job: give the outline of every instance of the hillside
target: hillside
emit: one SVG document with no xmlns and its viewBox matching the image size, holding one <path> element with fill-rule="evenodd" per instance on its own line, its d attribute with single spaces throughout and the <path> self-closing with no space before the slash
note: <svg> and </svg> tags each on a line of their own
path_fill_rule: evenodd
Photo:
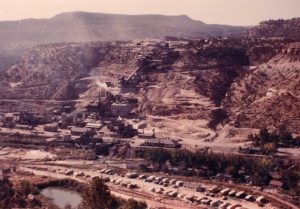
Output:
<svg viewBox="0 0 300 209">
<path fill-rule="evenodd" d="M 287 20 L 280 19 L 282 20 L 274 20 L 264 21 L 262 22 L 257 26 L 251 29 L 250 28 L 249 35 L 250 37 L 265 38 L 287 38 L 295 40 L 299 40 L 300 38 L 300 18 L 295 18 Z"/>
<path fill-rule="evenodd" d="M 94 13 L 77 12 L 58 14 L 51 19 L 29 19 L 17 21 L 12 21 L 0 22 L 0 46 L 7 45 L 14 43 L 32 44 L 61 42 L 75 42 L 117 40 L 128 40 L 144 38 L 162 38 L 166 36 L 184 37 L 205 36 L 210 35 L 212 36 L 237 34 L 245 31 L 246 27 L 239 27 L 220 25 L 210 25 L 199 21 L 193 20 L 186 16 L 138 15 L 121 15 Z"/>
<path fill-rule="evenodd" d="M 89 101 L 96 100 L 99 91 L 104 89 L 119 94 L 118 79 L 121 75 L 127 77 L 137 68 L 142 69 L 143 79 L 140 84 L 136 95 L 140 101 L 137 111 L 146 116 L 150 127 L 154 127 L 164 134 L 171 132 L 185 138 L 196 139 L 200 138 L 211 139 L 215 137 L 214 131 L 208 129 L 217 127 L 219 131 L 226 125 L 234 126 L 238 128 L 260 128 L 266 126 L 272 129 L 282 124 L 286 124 L 292 132 L 297 133 L 300 122 L 298 113 L 300 108 L 299 98 L 300 94 L 299 87 L 299 43 L 290 43 L 278 40 L 224 39 L 212 39 L 195 41 L 142 41 L 94 43 L 85 44 L 71 43 L 53 44 L 36 47 L 25 54 L 20 62 L 7 71 L 2 81 L 1 99 L 37 99 L 56 100 L 77 99 L 79 108 Z M 109 88 L 105 82 L 110 82 Z"/>
<path fill-rule="evenodd" d="M 10 65 L 14 63 L 20 57 L 20 52 L 40 44 L 63 42 L 80 42 L 101 41 L 124 40 L 128 40 L 148 38 L 162 38 L 166 36 L 185 37 L 216 36 L 223 36 L 239 34 L 246 31 L 247 27 L 241 27 L 206 24 L 202 22 L 194 20 L 184 15 L 180 16 L 144 15 L 120 15 L 82 12 L 71 12 L 57 15 L 49 19 L 28 19 L 17 21 L 4 21 L 0 22 L 0 70 L 6 69 Z"/>
<path fill-rule="evenodd" d="M 21 99 L 25 98 L 36 99 L 68 99 L 77 98 L 78 93 L 74 84 L 75 81 L 87 75 L 90 68 L 95 65 L 98 58 L 98 50 L 101 44 L 77 44 L 58 44 L 42 45 L 32 49 L 25 53 L 20 61 L 5 72 L 2 81 L 2 86 L 6 86 L 11 87 L 2 91 L 2 98 L 8 98 Z"/>
<path fill-rule="evenodd" d="M 223 104 L 230 111 L 231 120 L 235 121 L 235 125 L 241 127 L 252 127 L 259 128 L 265 126 L 273 128 L 278 127 L 282 124 L 289 126 L 293 130 L 299 132 L 300 114 L 300 43 L 294 43 L 292 44 L 288 44 L 276 55 L 268 61 L 259 65 L 254 69 L 249 72 L 243 77 L 233 84 L 229 90 Z"/>
</svg>

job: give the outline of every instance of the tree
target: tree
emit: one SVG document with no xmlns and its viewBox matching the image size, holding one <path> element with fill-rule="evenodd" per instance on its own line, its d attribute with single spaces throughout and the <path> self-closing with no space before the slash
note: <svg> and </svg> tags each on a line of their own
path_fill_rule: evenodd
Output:
<svg viewBox="0 0 300 209">
<path fill-rule="evenodd" d="M 15 193 L 14 189 L 12 184 L 7 177 L 5 177 L 1 180 L 0 181 L 0 209 L 2 209 L 11 208 L 13 203 L 12 204 L 12 199 Z"/>
<path fill-rule="evenodd" d="M 122 209 L 145 209 L 147 208 L 147 204 L 144 202 L 137 201 L 133 199 L 129 199 L 121 208 Z"/>
<path fill-rule="evenodd" d="M 235 177 L 238 175 L 238 171 L 237 167 L 233 166 L 229 166 L 225 169 L 225 173 L 231 175 Z"/>
<path fill-rule="evenodd" d="M 293 138 L 291 134 L 288 130 L 286 126 L 285 125 L 281 125 L 279 128 L 278 133 L 279 141 L 282 143 L 289 145 L 291 145 L 293 141 Z"/>
<path fill-rule="evenodd" d="M 254 180 L 254 185 L 261 186 L 269 185 L 267 184 L 270 182 L 271 178 L 270 174 L 269 174 L 273 167 L 273 163 L 272 160 L 264 158 L 260 158 L 262 159 L 258 159 L 253 162 L 253 166 L 252 171 L 255 172 L 254 175 L 256 177 Z"/>
<path fill-rule="evenodd" d="M 265 154 L 271 154 L 276 152 L 277 150 L 276 144 L 274 143 L 268 143 L 263 146 L 263 151 L 264 149 Z"/>
<path fill-rule="evenodd" d="M 267 144 L 265 143 L 269 142 L 270 135 L 269 132 L 267 128 L 262 128 L 261 130 L 260 128 L 259 136 L 262 144 Z"/>
<path fill-rule="evenodd" d="M 31 194 L 37 195 L 39 192 L 35 186 L 34 188 L 34 184 L 33 186 L 29 181 L 25 180 L 24 180 L 22 181 L 21 182 L 21 191 L 24 195 L 28 196 L 26 195 Z"/>
<path fill-rule="evenodd" d="M 132 199 L 130 199 L 127 201 L 120 198 L 117 198 L 111 195 L 109 188 L 105 185 L 105 181 L 104 180 L 99 178 L 94 178 L 89 187 L 84 193 L 82 198 L 83 198 L 82 202 L 79 207 L 79 209 L 146 209 L 148 205 L 144 202 L 136 201 Z"/>
<path fill-rule="evenodd" d="M 295 147 L 296 146 L 300 146 L 300 136 L 299 136 L 295 138 L 293 143 Z"/>
<path fill-rule="evenodd" d="M 300 182 L 300 178 L 299 174 L 296 173 L 295 170 L 288 170 L 290 169 L 283 171 L 283 188 L 285 189 L 289 189 L 296 188 L 298 184 L 299 180 Z"/>
<path fill-rule="evenodd" d="M 91 184 L 88 189 L 84 192 L 83 197 L 82 204 L 82 208 L 87 209 L 113 209 L 118 207 L 119 206 L 115 198 L 113 197 L 112 196 L 108 187 L 105 183 L 103 179 L 98 178 L 94 178 Z"/>
</svg>

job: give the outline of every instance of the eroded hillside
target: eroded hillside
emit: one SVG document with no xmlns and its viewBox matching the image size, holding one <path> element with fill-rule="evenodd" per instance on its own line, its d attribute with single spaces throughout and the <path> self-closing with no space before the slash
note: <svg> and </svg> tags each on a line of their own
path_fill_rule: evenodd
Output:
<svg viewBox="0 0 300 209">
<path fill-rule="evenodd" d="M 97 65 L 99 45 L 95 44 L 53 44 L 36 47 L 24 54 L 22 58 L 18 63 L 7 70 L 2 81 L 3 88 L 1 93 L 3 98 L 10 99 L 56 99 L 61 100 L 72 99 L 76 99 L 81 91 L 85 88 L 84 83 L 79 86 L 78 80 L 86 76 L 92 66 Z"/>
<path fill-rule="evenodd" d="M 288 44 L 275 56 L 267 62 L 257 66 L 251 70 L 241 79 L 232 85 L 223 103 L 225 108 L 228 109 L 231 115 L 230 119 L 235 122 L 235 126 L 246 127 L 252 127 L 259 128 L 265 126 L 270 126 L 274 128 L 284 124 L 288 126 L 295 131 L 299 131 L 300 113 L 300 46 L 298 42 L 297 44 Z"/>
<path fill-rule="evenodd" d="M 79 44 L 54 44 L 37 47 L 26 53 L 20 62 L 6 72 L 2 84 L 1 99 L 11 99 L 78 100 L 78 106 L 82 107 L 89 101 L 97 100 L 99 91 L 104 89 L 119 95 L 118 78 L 127 77 L 137 69 L 143 75 L 139 83 L 136 94 L 126 92 L 127 96 L 133 95 L 139 98 L 139 107 L 135 110 L 146 117 L 150 128 L 156 128 L 163 134 L 173 133 L 177 136 L 194 140 L 201 138 L 205 141 L 218 138 L 213 129 L 217 128 L 217 132 L 226 137 L 222 131 L 228 131 L 228 127 L 221 129 L 226 125 L 235 126 L 239 128 L 259 128 L 266 126 L 273 128 L 285 123 L 293 132 L 299 131 L 299 108 L 299 73 L 299 44 L 293 44 L 278 40 L 216 39 L 194 41 L 161 41 L 157 40 Z M 248 132 L 244 131 L 241 136 L 245 137 Z"/>
</svg>

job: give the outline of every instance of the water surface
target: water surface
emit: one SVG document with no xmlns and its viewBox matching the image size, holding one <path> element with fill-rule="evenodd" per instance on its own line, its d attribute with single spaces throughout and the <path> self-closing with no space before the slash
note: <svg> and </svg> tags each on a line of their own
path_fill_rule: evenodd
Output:
<svg viewBox="0 0 300 209">
<path fill-rule="evenodd" d="M 77 193 L 63 188 L 55 187 L 50 187 L 43 189 L 41 192 L 43 195 L 53 200 L 54 204 L 55 204 L 61 208 L 64 208 L 67 204 L 71 204 L 72 207 L 77 207 L 80 203 L 82 200 L 81 196 Z"/>
</svg>

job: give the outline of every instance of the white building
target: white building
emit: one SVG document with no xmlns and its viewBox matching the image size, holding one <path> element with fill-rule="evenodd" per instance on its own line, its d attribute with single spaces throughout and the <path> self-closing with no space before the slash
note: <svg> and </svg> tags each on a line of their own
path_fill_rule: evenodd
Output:
<svg viewBox="0 0 300 209">
<path fill-rule="evenodd" d="M 123 116 L 121 117 L 128 116 L 131 112 L 132 108 L 132 104 L 124 103 L 114 103 L 111 105 L 111 109 L 113 116 Z"/>
</svg>

